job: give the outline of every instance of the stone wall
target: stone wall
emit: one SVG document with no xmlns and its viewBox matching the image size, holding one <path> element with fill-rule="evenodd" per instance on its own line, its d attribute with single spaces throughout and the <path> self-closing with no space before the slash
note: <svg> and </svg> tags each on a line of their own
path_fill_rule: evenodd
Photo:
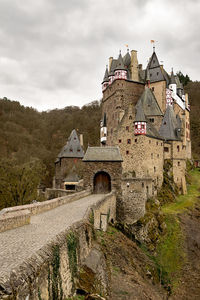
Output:
<svg viewBox="0 0 200 300">
<path fill-rule="evenodd" d="M 118 208 L 118 218 L 119 222 L 128 224 L 132 224 L 134 223 L 139 219 L 144 216 L 145 212 L 145 208 L 146 200 L 150 197 L 152 196 L 152 179 L 150 178 L 124 178 L 123 177 L 121 186 L 122 190 L 122 198 L 120 202 L 120 206 Z"/>
<path fill-rule="evenodd" d="M 70 195 L 53 199 L 47 201 L 24 205 L 6 208 L 0 211 L 0 232 L 4 231 L 29 224 L 30 222 L 30 216 L 33 215 L 41 213 L 55 208 L 64 204 L 70 203 L 77 200 L 87 196 L 91 194 L 92 193 L 88 190 L 84 191 Z"/>
<path fill-rule="evenodd" d="M 150 85 L 151 90 L 153 87 L 153 91 L 159 105 L 163 113 L 165 113 L 166 107 L 166 82 L 164 81 L 158 81 L 160 82 L 155 82 L 150 84 Z"/>
<path fill-rule="evenodd" d="M 107 213 L 106 222 L 101 229 L 106 230 L 107 222 L 111 220 L 115 221 L 115 213 L 116 199 L 115 194 L 111 193 L 98 203 L 92 206 L 86 213 L 83 220 L 74 224 L 69 228 L 63 231 L 51 241 L 29 258 L 22 264 L 12 271 L 9 278 L 0 278 L 0 299 L 14 299 L 18 300 L 25 299 L 33 300 L 50 299 L 61 299 L 72 296 L 77 289 L 81 289 L 88 293 L 96 292 L 107 298 L 109 290 L 109 281 L 106 266 L 105 258 L 101 252 L 95 244 L 93 237 L 93 223 L 95 228 L 99 229 L 101 215 Z M 90 213 L 93 212 L 92 219 Z"/>
<path fill-rule="evenodd" d="M 75 166 L 77 174 L 82 178 L 82 171 L 83 163 L 81 158 L 61 158 L 55 165 L 55 187 L 59 189 L 63 189 L 64 188 L 64 184 L 63 180 L 69 173 L 72 169 L 74 165 Z"/>
<path fill-rule="evenodd" d="M 11 229 L 16 228 L 21 226 L 26 225 L 30 223 L 30 218 L 31 214 L 29 210 L 27 209 L 26 209 L 22 211 L 9 212 L 4 214 L 0 214 L 0 232 L 6 231 Z"/>
</svg>

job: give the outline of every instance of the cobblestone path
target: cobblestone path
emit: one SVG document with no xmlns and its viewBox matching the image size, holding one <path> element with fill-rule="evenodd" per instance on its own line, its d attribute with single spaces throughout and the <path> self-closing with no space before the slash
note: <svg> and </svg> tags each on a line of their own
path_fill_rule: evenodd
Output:
<svg viewBox="0 0 200 300">
<path fill-rule="evenodd" d="M 54 209 L 31 217 L 31 223 L 27 225 L 0 233 L 0 277 L 8 276 L 11 270 L 15 268 L 22 263 L 25 259 L 29 257 L 33 254 L 48 242 L 59 233 L 66 229 L 71 225 L 76 222 L 82 219 L 88 207 L 97 202 L 105 196 L 103 195 L 91 195 L 81 199 L 68 204 L 63 205 Z"/>
</svg>

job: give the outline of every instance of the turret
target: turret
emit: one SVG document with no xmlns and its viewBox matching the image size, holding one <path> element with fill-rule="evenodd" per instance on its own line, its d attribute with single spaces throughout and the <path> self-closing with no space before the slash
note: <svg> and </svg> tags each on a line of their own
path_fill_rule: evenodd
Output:
<svg viewBox="0 0 200 300">
<path fill-rule="evenodd" d="M 173 71 L 173 69 L 172 69 L 170 81 L 169 88 L 172 92 L 172 97 L 176 96 L 177 88 L 175 77 Z"/>
<path fill-rule="evenodd" d="M 141 102 L 139 102 L 136 106 L 136 115 L 134 125 L 134 134 L 137 135 L 145 135 L 146 133 L 147 122 L 144 114 L 143 108 Z"/>
<path fill-rule="evenodd" d="M 127 79 L 127 71 L 125 66 L 124 65 L 123 59 L 121 54 L 121 50 L 117 61 L 117 63 L 115 69 L 115 79 Z"/>
<path fill-rule="evenodd" d="M 102 91 L 104 91 L 107 87 L 109 84 L 109 79 L 108 68 L 106 65 L 106 69 L 102 84 Z"/>
<path fill-rule="evenodd" d="M 102 146 L 106 145 L 107 137 L 107 130 L 106 117 L 106 113 L 104 113 L 103 120 L 101 122 L 100 134 L 101 144 Z"/>
</svg>

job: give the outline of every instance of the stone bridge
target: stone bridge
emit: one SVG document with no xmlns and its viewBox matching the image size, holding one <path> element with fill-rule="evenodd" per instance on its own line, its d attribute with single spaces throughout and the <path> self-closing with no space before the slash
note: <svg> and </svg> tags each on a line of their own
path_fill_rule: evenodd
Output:
<svg viewBox="0 0 200 300">
<path fill-rule="evenodd" d="M 96 229 L 106 230 L 108 221 L 114 221 L 116 216 L 116 198 L 114 193 L 104 194 L 92 194 L 86 190 L 78 193 L 39 203 L 17 207 L 5 209 L 0 213 L 0 250 L 0 299 L 23 299 L 27 300 L 36 299 L 56 299 L 53 295 L 55 292 L 55 281 L 58 277 L 54 278 L 55 273 L 53 260 L 55 259 L 54 255 L 55 249 L 59 249 L 59 284 L 59 288 L 57 284 L 57 293 L 63 293 L 64 297 L 72 295 L 74 286 L 73 281 L 73 271 L 70 262 L 70 250 L 68 243 L 68 237 L 74 237 L 76 241 L 76 246 L 73 254 L 76 258 L 77 270 L 81 267 L 92 249 L 92 226 Z"/>
</svg>

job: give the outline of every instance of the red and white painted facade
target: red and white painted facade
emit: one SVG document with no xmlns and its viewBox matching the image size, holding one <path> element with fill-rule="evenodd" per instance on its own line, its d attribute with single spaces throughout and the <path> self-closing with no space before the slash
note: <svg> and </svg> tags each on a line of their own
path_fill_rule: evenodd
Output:
<svg viewBox="0 0 200 300">
<path fill-rule="evenodd" d="M 146 133 L 146 122 L 138 122 L 140 121 L 134 123 L 134 134 L 137 135 L 145 135 Z"/>
<path fill-rule="evenodd" d="M 107 87 L 109 84 L 109 82 L 105 81 L 107 82 L 103 82 L 102 87 L 102 91 L 104 91 Z"/>
<path fill-rule="evenodd" d="M 172 91 L 170 89 L 166 89 L 166 108 L 168 106 L 172 106 L 173 104 Z"/>
<path fill-rule="evenodd" d="M 127 79 L 127 71 L 125 70 L 116 70 L 115 73 L 115 78 L 113 79 Z"/>
</svg>

